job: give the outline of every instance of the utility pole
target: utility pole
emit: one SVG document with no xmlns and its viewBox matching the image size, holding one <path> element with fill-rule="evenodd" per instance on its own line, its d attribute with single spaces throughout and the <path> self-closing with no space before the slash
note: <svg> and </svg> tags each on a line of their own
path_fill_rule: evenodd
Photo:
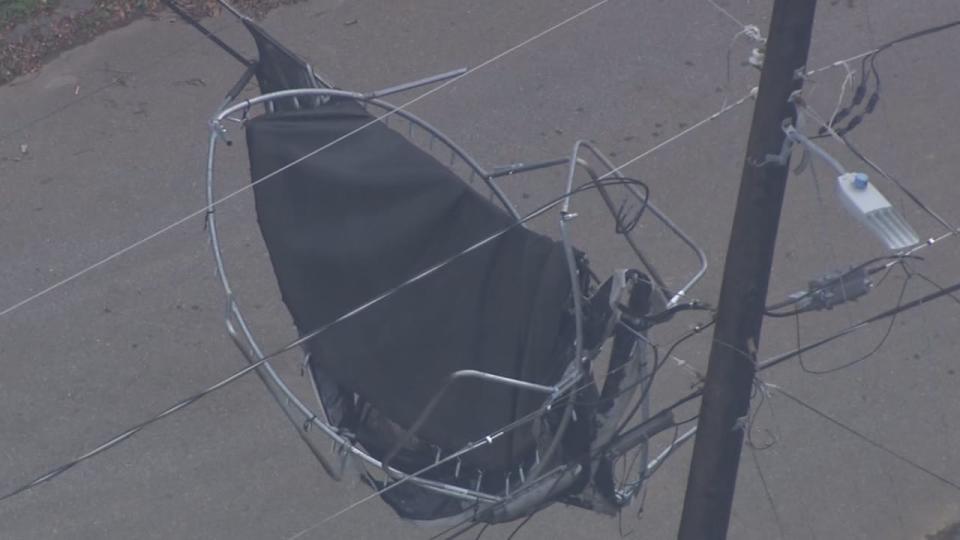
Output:
<svg viewBox="0 0 960 540">
<path fill-rule="evenodd" d="M 782 126 L 784 119 L 795 120 L 796 112 L 789 100 L 792 93 L 802 87 L 803 78 L 796 75 L 805 67 L 811 37 L 816 0 L 775 0 L 769 29 L 759 87 L 724 270 L 714 335 L 701 405 L 698 429 L 687 486 L 678 538 L 682 540 L 726 539 L 742 445 L 744 420 L 749 411 L 751 391 L 756 369 L 755 363 L 779 221 L 789 168 L 789 154 L 780 162 L 767 162 L 767 155 L 780 155 L 785 138 Z"/>
</svg>

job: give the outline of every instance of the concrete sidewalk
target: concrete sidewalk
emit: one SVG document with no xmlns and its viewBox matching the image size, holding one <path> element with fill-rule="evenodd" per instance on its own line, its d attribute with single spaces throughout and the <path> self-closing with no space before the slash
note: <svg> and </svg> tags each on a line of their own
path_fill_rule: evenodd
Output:
<svg viewBox="0 0 960 540">
<path fill-rule="evenodd" d="M 190 27 L 164 17 L 132 24 L 64 54 L 38 72 L 0 89 L 0 312 L 201 208 L 208 119 L 242 69 Z M 244 365 L 222 328 L 223 300 L 199 216 L 0 318 L 0 493 L 76 456 Z M 577 138 L 593 139 L 620 164 L 717 111 L 756 84 L 756 71 L 739 65 L 754 45 L 737 42 L 727 83 L 726 52 L 739 27 L 702 0 L 641 3 L 613 0 L 412 106 L 489 166 L 565 155 Z M 256 379 L 241 380 L 45 485 L 0 505 L 0 538 L 287 538 L 371 493 L 357 481 L 335 482 L 326 477 Z M 775 395 L 759 413 L 754 432 L 758 445 L 775 433 L 778 442 L 766 451 L 744 451 L 730 538 L 921 538 L 960 518 L 960 493 Z M 593 4 L 588 0 L 350 2 L 313 0 L 271 12 L 263 25 L 342 87 L 369 90 L 458 67 L 478 65 Z M 960 482 L 960 400 L 956 390 L 960 308 L 943 300 L 898 318 L 884 348 L 869 360 L 830 376 L 809 376 L 789 362 L 767 378 L 942 476 Z M 860 148 L 906 182 L 941 215 L 960 223 L 956 170 L 960 31 L 951 30 L 892 48 L 877 60 L 883 84 L 879 108 L 851 136 Z M 751 112 L 750 102 L 639 161 L 624 171 L 649 183 L 653 197 L 710 254 L 711 270 L 695 296 L 715 302 Z M 818 167 L 819 190 L 807 172 L 790 180 L 770 300 L 805 287 L 807 279 L 881 254 L 881 247 L 838 208 L 825 167 Z M 810 67 L 849 57 L 904 34 L 960 17 L 955 0 L 922 0 L 910 9 L 893 0 L 820 4 Z M 263 252 L 249 196 L 243 194 L 218 210 L 236 289 L 267 345 L 280 346 L 294 335 Z M 685 447 L 652 480 L 642 518 L 624 512 L 622 529 L 645 539 L 675 536 L 690 455 Z M 440 531 L 405 524 L 376 498 L 344 514 L 303 538 L 427 538 Z M 517 538 L 619 538 L 619 521 L 556 505 L 533 519 Z M 903 280 L 897 273 L 862 301 L 802 319 L 802 340 L 816 339 L 895 303 Z M 627 260 L 601 221 L 585 210 L 578 239 L 602 270 Z M 878 326 L 805 358 L 806 364 L 823 369 L 870 351 L 887 328 Z M 960 250 L 949 240 L 925 251 L 916 267 L 945 285 L 960 276 Z M 647 235 L 651 252 L 675 283 L 691 270 L 693 260 L 654 226 Z M 821 114 L 834 109 L 844 72 L 839 68 L 819 74 L 806 93 Z M 793 319 L 766 323 L 761 357 L 791 349 L 797 340 Z M 665 404 L 690 388 L 690 374 L 671 363 L 659 378 L 655 399 Z M 732 0 L 722 4 L 740 20 L 765 30 L 771 1 Z M 249 183 L 242 144 L 224 153 L 224 192 Z M 505 186 L 517 199 L 532 204 L 560 191 L 560 178 Z M 252 44 L 237 21 L 221 16 L 204 22 L 225 40 L 253 56 Z M 899 195 L 895 196 L 923 237 L 941 233 L 936 224 Z M 702 371 L 709 339 L 704 336 L 676 353 Z M 690 315 L 658 331 L 654 340 L 664 344 L 700 320 Z M 298 381 L 296 358 L 278 361 L 278 369 Z M 912 279 L 907 298 L 928 293 L 930 286 Z M 489 529 L 483 538 L 506 538 L 513 524 Z M 850 168 L 856 158 L 826 143 Z"/>
</svg>

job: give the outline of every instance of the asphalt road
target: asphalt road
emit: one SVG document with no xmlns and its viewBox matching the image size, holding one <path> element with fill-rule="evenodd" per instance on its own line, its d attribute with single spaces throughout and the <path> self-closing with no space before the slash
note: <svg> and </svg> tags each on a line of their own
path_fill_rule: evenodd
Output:
<svg viewBox="0 0 960 540">
<path fill-rule="evenodd" d="M 201 208 L 207 120 L 241 70 L 231 58 L 171 16 L 141 21 L 60 56 L 37 73 L 0 88 L 0 406 L 0 493 L 33 478 L 234 371 L 244 364 L 222 329 L 223 300 L 199 216 L 6 313 L 10 307 Z M 489 165 L 564 156 L 577 138 L 592 139 L 618 164 L 640 155 L 745 94 L 757 81 L 756 71 L 741 64 L 756 45 L 734 37 L 742 28 L 704 0 L 644 1 L 609 0 L 411 106 Z M 327 478 L 255 378 L 247 377 L 150 428 L 124 444 L 15 499 L 0 503 L 0 539 L 185 538 L 290 538 L 370 493 L 354 478 L 338 484 Z M 960 492 L 773 392 L 758 412 L 752 435 L 758 448 L 743 453 L 730 538 L 922 538 L 960 519 Z M 275 10 L 263 24 L 342 87 L 369 90 L 462 66 L 479 65 L 593 5 L 585 0 L 344 2 L 317 0 Z M 957 395 L 960 301 L 941 300 L 897 318 L 884 348 L 864 362 L 830 375 L 807 375 L 792 361 L 764 377 L 892 450 L 955 482 L 960 482 L 960 399 Z M 881 102 L 851 137 L 863 151 L 906 182 L 931 208 L 960 224 L 960 197 L 956 177 L 960 31 L 954 29 L 893 47 L 880 56 Z M 715 301 L 751 113 L 750 101 L 628 166 L 624 171 L 649 183 L 653 199 L 709 252 L 711 268 L 694 296 Z M 882 253 L 882 247 L 841 210 L 823 165 L 790 179 L 771 289 L 771 301 L 801 288 L 817 274 L 847 267 Z M 836 0 L 819 2 L 810 67 L 827 66 L 912 31 L 960 18 L 956 0 Z M 618 538 L 622 531 L 639 538 L 671 538 L 678 524 L 690 447 L 683 448 L 652 479 L 641 517 L 636 504 L 620 521 L 557 505 L 534 517 L 516 538 Z M 225 203 L 219 212 L 236 288 L 265 344 L 279 346 L 294 335 L 269 271 L 248 194 Z M 402 522 L 379 500 L 368 501 L 311 531 L 302 538 L 426 538 L 438 532 Z M 897 269 L 868 298 L 801 319 L 802 340 L 812 340 L 895 303 L 906 277 Z M 628 262 L 605 222 L 585 202 L 576 238 L 602 270 Z M 869 352 L 887 329 L 877 325 L 805 357 L 807 367 L 825 369 Z M 673 284 L 693 270 L 693 259 L 657 226 L 644 224 L 648 248 Z M 960 253 L 953 238 L 923 251 L 914 268 L 944 285 L 957 281 Z M 805 95 L 823 115 L 834 109 L 845 71 L 838 67 L 816 74 Z M 793 318 L 767 322 L 760 357 L 793 348 L 798 337 Z M 546 175 L 506 186 L 516 200 L 531 204 L 560 190 L 561 178 Z M 730 0 L 721 4 L 736 18 L 765 32 L 771 1 Z M 883 180 L 876 180 L 925 238 L 944 230 Z M 654 394 L 664 404 L 689 389 L 692 374 L 671 361 Z M 240 188 L 248 182 L 242 145 L 223 154 L 224 190 Z M 207 21 L 222 37 L 252 55 L 252 45 L 237 22 L 225 16 Z M 709 339 L 704 335 L 676 353 L 693 368 L 704 370 Z M 690 315 L 657 330 L 653 339 L 665 344 L 701 319 Z M 933 290 L 916 277 L 908 282 L 906 299 Z M 853 156 L 827 141 L 826 147 L 851 168 L 860 167 Z M 296 358 L 283 358 L 276 367 L 297 381 Z M 505 538 L 515 526 L 489 528 L 483 538 Z"/>
</svg>

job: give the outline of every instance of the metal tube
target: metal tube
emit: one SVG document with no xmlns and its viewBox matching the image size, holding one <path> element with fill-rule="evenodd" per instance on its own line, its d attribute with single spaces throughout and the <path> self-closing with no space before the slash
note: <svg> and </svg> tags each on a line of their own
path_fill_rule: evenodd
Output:
<svg viewBox="0 0 960 540">
<path fill-rule="evenodd" d="M 378 98 L 398 93 L 420 87 L 458 77 L 461 76 L 467 72 L 467 68 L 463 67 L 458 69 L 427 77 L 417 80 L 366 93 L 364 95 L 366 99 Z"/>
<path fill-rule="evenodd" d="M 445 135 L 422 119 L 404 109 L 378 99 L 366 98 L 361 93 L 323 88 L 303 88 L 305 89 L 286 90 L 260 95 L 235 104 L 223 110 L 214 120 L 218 122 L 237 111 L 249 109 L 253 106 L 262 103 L 270 103 L 274 100 L 299 96 L 336 97 L 343 97 L 357 100 L 363 104 L 373 104 L 387 112 L 381 118 L 394 114 L 398 115 L 417 124 L 450 149 L 482 178 L 503 206 L 512 217 L 519 220 L 521 216 L 501 188 L 492 181 L 488 172 L 469 154 Z M 311 153 L 301 159 L 308 157 Z"/>
<path fill-rule="evenodd" d="M 262 364 L 264 374 L 272 382 L 266 386 L 277 403 L 295 426 L 296 430 L 303 436 L 300 423 L 289 417 L 290 411 L 284 398 L 303 416 L 304 420 L 315 426 L 335 443 L 342 446 L 348 452 L 376 468 L 383 468 L 382 463 L 365 452 L 339 433 L 336 428 L 323 421 L 291 391 L 268 362 Z M 216 142 L 219 136 L 211 132 L 207 168 L 208 224 L 208 229 L 217 266 L 217 273 L 226 294 L 232 298 L 233 293 L 228 280 L 219 242 L 214 214 L 213 184 Z M 488 494 L 418 477 L 409 477 L 408 481 L 431 491 L 471 502 L 479 501 L 498 502 L 499 498 Z M 255 354 L 262 355 L 262 351 L 246 324 L 239 305 L 232 301 L 231 308 L 241 332 L 250 345 Z M 386 474 L 397 480 L 408 478 L 408 473 L 392 468 L 386 468 Z M 487 444 L 486 439 L 468 447 L 475 448 Z M 273 386 L 283 394 L 283 399 L 272 391 Z M 217 117 L 222 119 L 222 113 Z"/>
<path fill-rule="evenodd" d="M 557 394 L 557 386 L 547 386 L 475 370 L 457 370 L 448 376 L 444 384 L 423 409 L 410 428 L 405 430 L 382 460 L 383 467 L 387 467 L 396 455 L 409 440 L 418 432 L 451 387 L 458 381 L 471 378 L 516 387 L 521 389 L 550 394 Z"/>
<path fill-rule="evenodd" d="M 787 125 L 782 129 L 789 139 L 804 146 L 807 149 L 811 151 L 828 163 L 831 167 L 835 169 L 840 176 L 848 172 L 841 163 L 822 148 L 807 137 L 799 132 L 796 128 L 791 125 Z"/>
<path fill-rule="evenodd" d="M 668 300 L 667 307 L 673 307 L 705 274 L 708 268 L 708 263 L 706 255 L 698 245 L 647 197 L 643 196 L 636 187 L 628 184 L 626 187 L 637 199 L 642 201 L 646 198 L 646 207 L 683 242 L 695 252 L 700 266 L 692 278 Z M 663 290 L 667 290 L 666 285 L 654 267 L 646 259 L 629 234 L 623 234 L 628 244 L 649 272 L 655 283 Z M 610 171 L 618 170 L 616 166 L 590 143 L 580 140 L 574 146 L 574 154 L 578 153 L 581 147 L 589 151 Z M 610 173 L 599 175 L 584 161 L 580 160 L 578 164 L 586 170 L 593 180 L 599 180 L 608 177 Z M 608 197 L 604 199 L 612 213 L 617 212 Z M 602 196 L 604 191 L 600 190 Z"/>
</svg>

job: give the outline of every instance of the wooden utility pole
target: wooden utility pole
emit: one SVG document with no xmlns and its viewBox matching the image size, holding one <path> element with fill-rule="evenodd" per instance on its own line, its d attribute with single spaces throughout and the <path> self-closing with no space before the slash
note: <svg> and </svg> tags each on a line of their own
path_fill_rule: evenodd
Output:
<svg viewBox="0 0 960 540">
<path fill-rule="evenodd" d="M 749 412 L 751 389 L 755 374 L 755 363 L 779 221 L 789 168 L 789 154 L 781 161 L 768 161 L 767 156 L 780 156 L 785 137 L 782 127 L 784 119 L 795 119 L 796 112 L 789 100 L 792 93 L 801 88 L 811 37 L 816 0 L 775 0 L 769 29 L 759 87 L 724 270 L 714 335 L 701 405 L 697 436 L 692 458 L 678 538 L 682 540 L 725 539 L 727 532 L 743 439 L 744 420 Z"/>
</svg>

